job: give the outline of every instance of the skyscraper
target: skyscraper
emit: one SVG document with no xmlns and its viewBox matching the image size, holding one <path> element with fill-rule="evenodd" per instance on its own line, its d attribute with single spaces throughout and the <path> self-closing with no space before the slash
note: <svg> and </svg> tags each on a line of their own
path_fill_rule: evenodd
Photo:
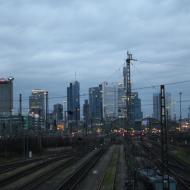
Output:
<svg viewBox="0 0 190 190">
<path fill-rule="evenodd" d="M 63 120 L 63 105 L 61 104 L 55 104 L 54 106 L 53 113 L 53 117 L 56 122 L 56 123 Z"/>
<path fill-rule="evenodd" d="M 118 116 L 123 118 L 126 117 L 126 96 L 124 87 L 123 83 L 119 83 L 118 86 Z"/>
<path fill-rule="evenodd" d="M 95 120 L 99 120 L 99 122 L 102 118 L 102 86 L 100 85 L 97 87 L 95 87 L 89 88 L 89 100 L 90 112 L 90 116 L 93 121 Z"/>
<path fill-rule="evenodd" d="M 67 105 L 68 119 L 69 121 L 73 120 L 74 121 L 79 121 L 80 119 L 80 85 L 78 81 L 73 81 L 75 82 L 70 83 L 69 87 L 67 87 Z"/>
<path fill-rule="evenodd" d="M 158 119 L 156 120 L 160 120 L 160 94 L 158 93 L 154 93 L 153 96 L 153 118 Z M 165 99 L 166 103 L 166 107 L 168 115 L 168 119 L 171 119 L 171 109 L 172 111 L 171 104 L 171 93 L 167 93 L 165 94 L 166 100 Z"/>
<path fill-rule="evenodd" d="M 83 115 L 86 126 L 87 124 L 87 127 L 90 121 L 90 108 L 88 100 L 85 100 L 83 106 Z"/>
<path fill-rule="evenodd" d="M 159 93 L 154 93 L 153 96 L 153 118 L 158 119 L 156 120 L 160 120 L 160 98 Z"/>
<path fill-rule="evenodd" d="M 104 82 L 102 85 L 102 97 L 103 113 L 103 118 L 114 118 L 118 117 L 118 88 L 117 84 L 112 85 L 108 85 L 108 83 Z"/>
<path fill-rule="evenodd" d="M 132 114 L 131 112 L 132 120 L 133 121 L 141 121 L 143 118 L 143 114 L 141 110 L 141 100 L 138 96 L 138 92 L 132 92 L 132 96 L 131 99 L 132 103 L 131 108 Z"/>
<path fill-rule="evenodd" d="M 48 92 L 44 90 L 39 89 L 35 89 L 31 91 L 33 92 L 29 98 L 29 114 L 32 118 L 32 126 L 34 127 L 43 128 L 47 127 L 48 115 Z"/>
<path fill-rule="evenodd" d="M 64 100 L 63 103 L 63 117 L 64 121 L 66 121 L 67 115 L 67 100 Z"/>
<path fill-rule="evenodd" d="M 13 109 L 13 82 L 14 78 L 11 78 L 11 77 L 7 79 L 3 78 L 0 79 L 0 114 L 3 115 L 10 115 L 12 113 Z"/>
</svg>

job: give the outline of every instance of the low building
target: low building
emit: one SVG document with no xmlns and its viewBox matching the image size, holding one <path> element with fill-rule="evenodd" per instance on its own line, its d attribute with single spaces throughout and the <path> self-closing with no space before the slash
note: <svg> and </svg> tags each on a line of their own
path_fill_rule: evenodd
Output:
<svg viewBox="0 0 190 190">
<path fill-rule="evenodd" d="M 21 117 L 17 115 L 3 115 L 5 116 L 0 116 L 0 136 L 2 137 L 6 137 L 18 135 L 20 130 L 22 130 L 22 128 L 24 124 L 23 117 Z"/>
</svg>

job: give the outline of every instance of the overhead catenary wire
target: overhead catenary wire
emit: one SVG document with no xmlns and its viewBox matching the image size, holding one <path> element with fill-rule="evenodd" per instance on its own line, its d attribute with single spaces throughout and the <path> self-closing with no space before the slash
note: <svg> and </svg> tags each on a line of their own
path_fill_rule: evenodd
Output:
<svg viewBox="0 0 190 190">
<path fill-rule="evenodd" d="M 140 72 L 141 77 L 146 81 L 147 81 L 148 84 L 154 88 L 155 88 L 151 81 L 145 77 L 135 64 L 133 66 L 136 70 L 139 74 Z"/>
<path fill-rule="evenodd" d="M 155 84 L 155 85 L 140 87 L 139 87 L 132 89 L 133 91 L 147 89 L 155 88 L 160 87 L 160 84 Z M 186 83 L 190 83 L 190 80 L 185 80 L 183 81 L 177 81 L 163 84 L 167 86 L 173 85 L 176 85 Z M 66 96 L 53 96 L 51 97 L 51 96 L 47 98 L 49 99 L 63 99 L 68 97 Z M 80 94 L 80 97 L 87 96 L 90 94 L 87 92 L 85 93 Z M 28 98 L 26 97 L 25 97 L 21 100 L 26 101 L 30 100 L 29 99 L 29 96 Z M 13 102 L 19 102 L 19 97 L 18 99 L 14 99 Z M 116 92 L 116 90 L 109 90 L 109 92 Z M 7 99 L 3 101 L 10 101 L 8 100 Z M 121 87 L 120 88 L 121 90 Z"/>
<path fill-rule="evenodd" d="M 190 80 L 183 80 L 185 81 L 180 81 L 165 83 L 163 83 L 163 85 L 168 86 L 172 85 L 176 85 L 185 83 L 189 83 L 190 81 Z M 158 84 L 151 86 L 146 86 L 132 89 L 134 90 L 138 90 L 147 89 L 160 87 L 160 84 Z"/>
</svg>

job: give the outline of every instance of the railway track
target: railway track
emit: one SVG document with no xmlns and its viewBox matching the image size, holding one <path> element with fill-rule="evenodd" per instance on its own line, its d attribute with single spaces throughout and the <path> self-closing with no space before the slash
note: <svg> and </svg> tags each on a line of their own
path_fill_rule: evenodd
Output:
<svg viewBox="0 0 190 190">
<path fill-rule="evenodd" d="M 169 163 L 168 161 L 169 171 L 170 175 L 174 177 L 178 183 L 179 188 L 184 189 L 185 187 L 185 190 L 190 190 L 190 178 L 189 180 L 190 174 L 190 167 L 186 165 L 183 163 L 179 162 L 179 160 L 174 157 L 173 158 L 170 154 L 169 157 Z M 158 168 L 161 168 L 161 159 L 159 158 L 161 154 L 159 147 L 160 146 L 155 147 L 157 146 L 152 147 L 148 146 L 144 143 L 142 146 L 146 152 L 150 152 L 152 156 L 154 159 L 154 163 L 156 164 Z"/>
<path fill-rule="evenodd" d="M 94 159 L 90 158 L 85 162 L 78 168 L 77 168 L 75 172 L 66 178 L 56 189 L 57 190 L 73 190 L 85 177 L 88 173 L 95 165 L 103 155 L 105 151 L 104 149 L 100 149 L 93 157 L 93 158 Z"/>
<path fill-rule="evenodd" d="M 68 158 L 70 156 L 68 155 L 62 155 L 60 156 L 48 158 L 44 160 L 37 161 L 36 165 L 35 162 L 31 167 L 27 167 L 22 170 L 17 171 L 19 172 L 14 172 L 11 176 L 11 174 L 4 178 L 5 177 L 1 177 L 0 180 L 0 186 L 1 188 L 6 186 L 10 184 L 11 183 L 15 182 L 20 179 L 24 177 L 33 173 L 34 173 L 42 168 L 43 168 L 57 161 Z"/>
<path fill-rule="evenodd" d="M 187 164 L 184 163 L 176 157 L 170 154 L 168 154 L 169 161 L 172 160 L 172 164 L 173 163 L 181 167 L 182 168 L 184 169 L 182 170 L 187 170 Z M 161 146 L 158 142 L 151 140 L 147 140 L 143 142 L 148 143 L 152 145 L 157 150 L 155 151 L 161 152 Z M 188 167 L 189 170 L 188 171 L 190 174 L 190 164 Z M 173 147 L 171 148 L 175 149 L 176 148 L 172 145 Z"/>
<path fill-rule="evenodd" d="M 50 171 L 52 172 L 44 173 L 37 178 L 38 179 L 33 180 L 29 183 L 28 183 L 20 188 L 18 189 L 21 190 L 36 190 L 36 188 L 40 187 L 40 185 L 52 178 L 54 176 L 58 174 L 64 169 L 72 165 L 76 160 L 77 159 L 71 158 L 68 159 L 62 164 L 58 166 L 52 170 Z"/>
<path fill-rule="evenodd" d="M 185 178 L 185 177 L 180 175 L 180 174 L 175 171 L 171 169 L 169 169 L 170 174 L 180 183 L 180 187 L 183 188 L 185 188 L 185 190 L 190 190 L 190 180 Z"/>
<path fill-rule="evenodd" d="M 106 170 L 105 170 L 103 175 L 98 184 L 97 190 L 101 190 L 105 188 L 104 187 L 106 187 L 106 189 L 108 189 L 107 185 L 105 183 L 106 178 L 111 178 L 113 179 L 111 185 L 110 183 L 109 190 L 115 190 L 116 183 L 115 185 L 116 180 L 116 176 L 118 168 L 119 158 L 120 155 L 118 151 L 117 152 L 113 152 L 112 157 L 110 160 Z M 113 175 L 111 171 L 110 173 L 110 169 L 113 170 L 113 169 L 115 170 Z M 116 158 L 115 156 L 116 153 Z M 111 176 L 112 175 L 114 176 Z"/>
<path fill-rule="evenodd" d="M 0 165 L 0 174 L 2 174 L 6 172 L 10 171 L 19 167 L 21 167 L 28 164 L 39 161 L 42 159 L 40 158 L 35 158 L 37 159 L 32 159 L 22 160 L 14 162 L 7 163 Z"/>
<path fill-rule="evenodd" d="M 102 148 L 103 149 L 97 150 L 94 153 L 90 151 L 91 156 L 89 156 L 85 159 L 84 154 L 75 154 L 68 156 L 60 156 L 53 158 L 48 158 L 47 160 L 39 161 L 36 163 L 31 164 L 32 167 L 24 166 L 24 170 L 20 171 L 20 169 L 16 170 L 16 174 L 13 170 L 13 176 L 11 171 L 7 173 L 10 174 L 11 172 L 11 175 L 5 176 L 6 177 L 0 175 L 0 186 L 2 190 L 32 190 L 41 189 L 41 187 L 43 187 L 45 183 L 47 183 L 57 176 L 61 173 L 66 176 L 61 179 L 65 181 L 59 186 L 59 180 L 58 183 L 52 188 L 47 186 L 45 189 L 56 189 L 57 185 L 61 189 L 62 187 L 60 186 L 64 186 L 69 183 L 69 182 L 73 184 L 73 183 L 70 178 L 74 179 L 75 185 L 80 182 L 79 179 L 83 179 L 90 169 L 92 167 L 93 167 L 106 150 Z M 73 171 L 68 174 L 69 175 L 63 173 L 64 170 L 69 171 L 70 166 L 71 167 Z M 75 170 L 75 163 L 79 161 L 82 164 L 77 164 L 79 168 L 79 169 Z M 85 161 L 80 161 L 78 160 L 83 160 L 83 156 Z M 74 176 L 78 175 L 76 178 Z M 76 173 L 77 170 L 77 175 Z"/>
<path fill-rule="evenodd" d="M 72 152 L 70 151 L 71 152 L 68 152 L 68 151 L 61 154 L 54 154 L 47 156 L 40 157 L 31 159 L 24 159 L 16 161 L 9 162 L 1 164 L 0 165 L 0 174 L 1 174 L 11 171 L 20 167 L 26 166 L 26 165 L 36 162 L 43 160 L 54 158 L 58 157 L 56 156 L 65 155 L 69 155 L 70 153 L 70 156 Z"/>
</svg>

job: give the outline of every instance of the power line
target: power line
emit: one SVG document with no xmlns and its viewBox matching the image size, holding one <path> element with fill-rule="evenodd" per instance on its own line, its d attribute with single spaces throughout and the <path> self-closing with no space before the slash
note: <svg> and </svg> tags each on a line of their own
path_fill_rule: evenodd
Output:
<svg viewBox="0 0 190 190">
<path fill-rule="evenodd" d="M 190 80 L 187 80 L 183 81 L 179 81 L 167 83 L 163 84 L 167 86 L 173 85 L 176 85 L 185 83 L 189 83 L 190 81 Z M 143 87 L 135 88 L 132 90 L 136 90 L 147 89 L 160 87 L 160 84 L 156 84 L 156 85 L 147 86 Z"/>
<path fill-rule="evenodd" d="M 147 89 L 160 87 L 160 83 L 158 86 L 158 84 L 156 85 L 146 86 L 132 89 L 134 92 L 134 90 L 138 90 Z M 189 83 L 190 81 L 190 80 L 187 80 L 183 81 L 179 81 L 168 83 L 163 84 L 168 86 L 172 85 L 176 85 L 185 83 Z M 68 97 L 66 96 L 53 96 L 51 97 L 47 98 L 49 99 L 63 99 Z M 82 93 L 80 96 L 81 97 L 90 95 L 87 93 Z M 29 98 L 25 98 L 27 97 L 23 98 L 23 101 L 29 100 Z M 19 99 L 15 99 L 12 101 L 16 102 L 19 102 Z M 111 90 L 111 91 L 109 90 L 108 92 L 116 92 L 116 90 Z M 121 88 L 120 86 L 118 89 L 124 89 L 124 87 Z M 8 99 L 7 101 L 9 101 Z"/>
<path fill-rule="evenodd" d="M 140 72 L 140 74 L 145 81 L 147 81 L 147 83 L 151 86 L 155 86 L 151 84 L 153 83 L 151 82 L 145 77 L 144 76 L 140 70 L 135 66 L 137 65 L 133 65 L 133 66 L 136 70 L 139 74 Z"/>
</svg>

